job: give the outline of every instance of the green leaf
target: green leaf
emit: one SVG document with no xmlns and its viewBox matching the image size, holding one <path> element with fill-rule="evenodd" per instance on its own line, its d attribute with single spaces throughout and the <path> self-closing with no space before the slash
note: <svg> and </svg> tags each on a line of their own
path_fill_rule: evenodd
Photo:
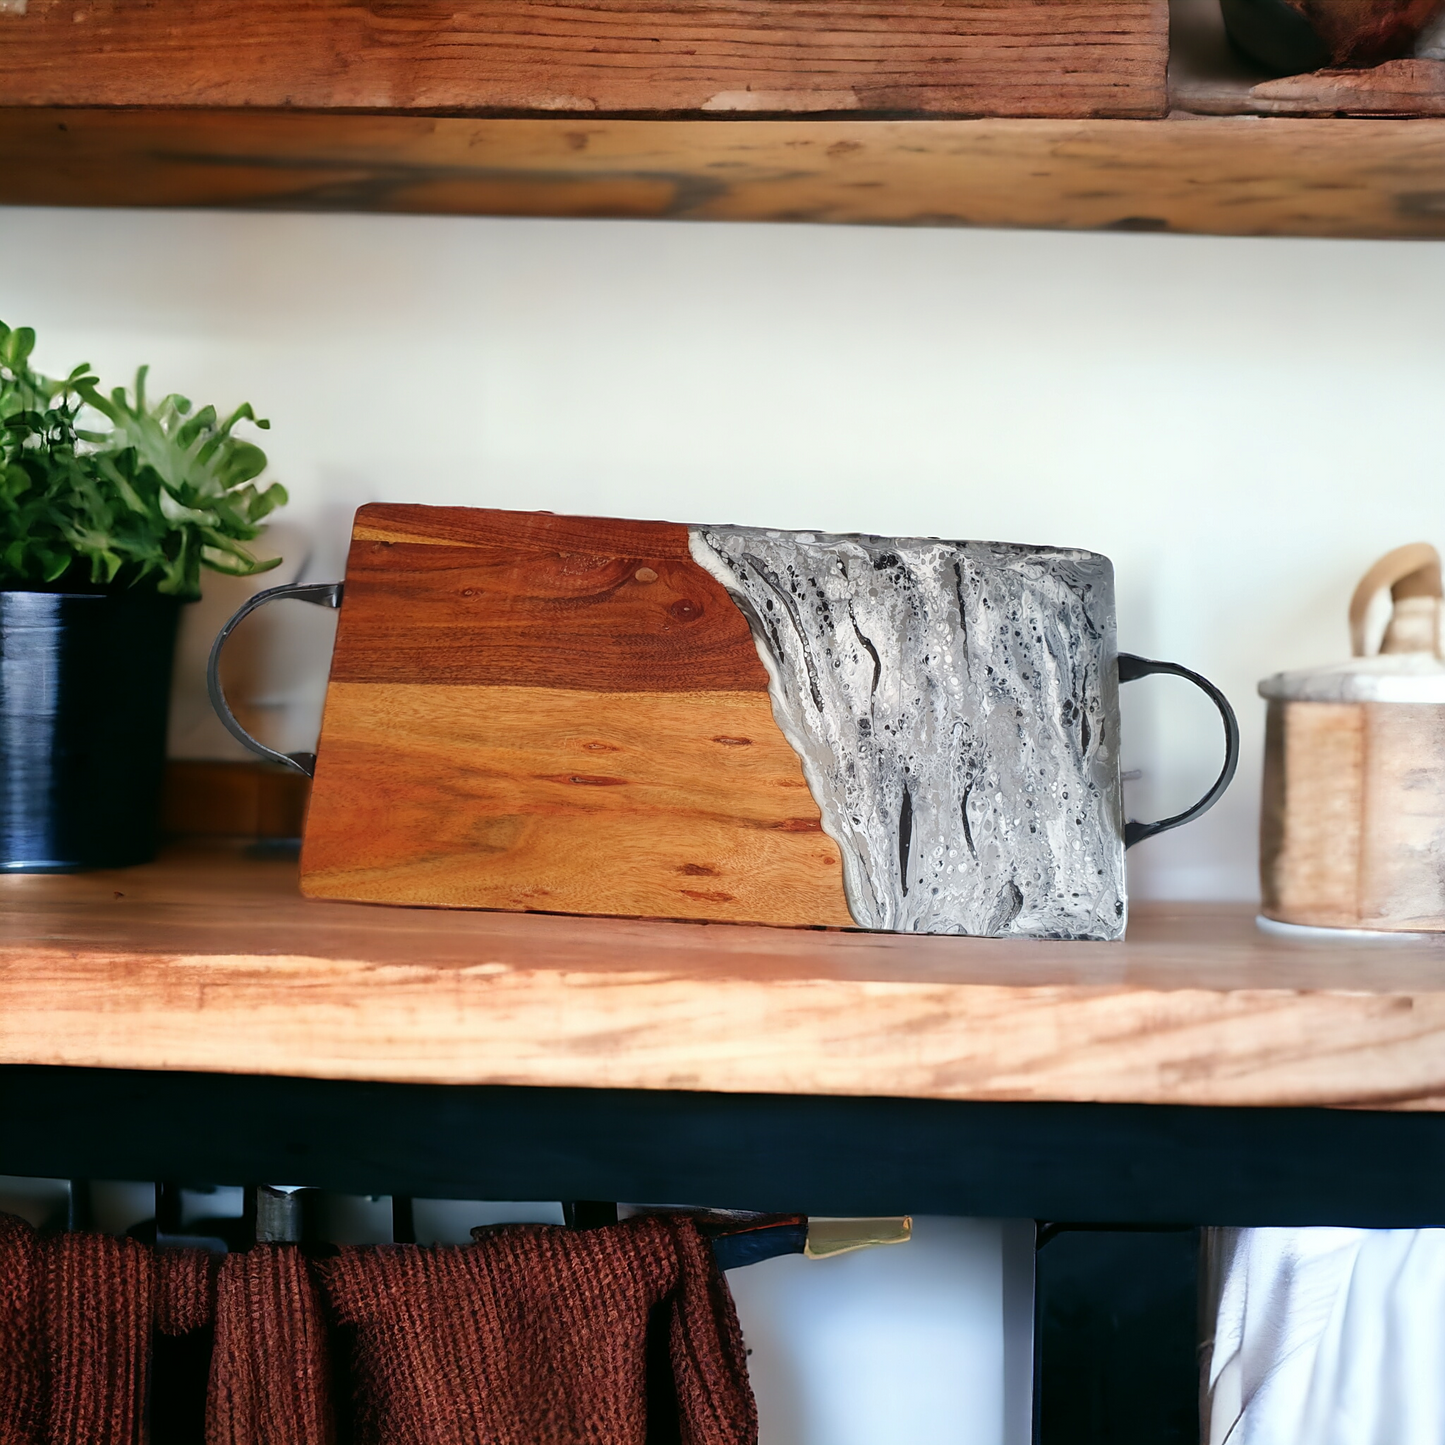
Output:
<svg viewBox="0 0 1445 1445">
<path fill-rule="evenodd" d="M 242 576 L 272 568 L 277 561 L 258 562 L 243 544 L 259 536 L 261 520 L 287 500 L 283 487 L 256 485 L 267 464 L 263 450 L 232 432 L 242 421 L 266 428 L 246 403 L 221 420 L 214 406 L 194 407 L 188 398 L 172 393 L 151 404 L 146 395 L 147 368 L 138 369 L 133 395 L 120 387 L 105 393 L 87 364 L 76 367 L 59 383 L 29 368 L 35 333 L 0 323 L 0 585 L 51 583 L 74 571 L 99 585 L 140 586 L 179 596 L 197 596 L 202 566 Z"/>
</svg>

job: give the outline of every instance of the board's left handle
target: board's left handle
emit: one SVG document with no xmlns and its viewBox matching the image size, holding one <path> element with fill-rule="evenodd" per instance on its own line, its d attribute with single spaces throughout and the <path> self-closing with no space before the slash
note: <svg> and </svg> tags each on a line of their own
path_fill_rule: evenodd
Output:
<svg viewBox="0 0 1445 1445">
<path fill-rule="evenodd" d="M 314 751 L 284 754 L 265 745 L 250 735 L 232 713 L 220 683 L 219 667 L 222 651 L 227 639 L 241 621 L 253 611 L 269 602 L 284 599 L 295 599 L 334 609 L 341 607 L 344 585 L 340 582 L 311 584 L 289 584 L 264 590 L 249 598 L 220 630 L 210 652 L 207 668 L 207 685 L 210 701 L 219 719 L 230 733 L 249 750 L 268 761 L 279 763 L 310 778 L 314 776 L 316 757 Z"/>
</svg>

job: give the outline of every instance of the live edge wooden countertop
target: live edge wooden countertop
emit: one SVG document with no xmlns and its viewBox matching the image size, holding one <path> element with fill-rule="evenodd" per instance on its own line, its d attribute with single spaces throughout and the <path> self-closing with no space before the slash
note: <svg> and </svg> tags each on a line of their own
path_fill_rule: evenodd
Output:
<svg viewBox="0 0 1445 1445">
<path fill-rule="evenodd" d="M 1135 905 L 1125 944 L 1006 941 L 380 907 L 302 900 L 292 864 L 243 860 L 234 849 L 174 851 L 155 864 L 123 871 L 0 878 L 0 1062 L 249 1073 L 365 1080 L 896 1096 L 954 1100 L 1067 1101 L 1445 1109 L 1445 948 L 1417 942 L 1299 944 L 1258 933 L 1247 905 Z"/>
</svg>

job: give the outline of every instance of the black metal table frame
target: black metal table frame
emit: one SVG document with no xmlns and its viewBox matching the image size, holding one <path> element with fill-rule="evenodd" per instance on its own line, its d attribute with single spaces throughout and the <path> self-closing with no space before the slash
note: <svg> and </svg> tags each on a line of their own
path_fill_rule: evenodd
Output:
<svg viewBox="0 0 1445 1445">
<path fill-rule="evenodd" d="M 13 1065 L 0 1067 L 0 1172 L 58 1177 L 190 1179 L 215 1184 L 283 1179 L 351 1193 L 398 1193 L 424 1197 L 667 1201 L 822 1214 L 925 1213 L 1139 1224 L 1342 1225 L 1401 1227 L 1445 1224 L 1445 1113 L 1053 1103 L 950 1102 L 888 1098 L 380 1083 L 188 1072 L 136 1071 Z"/>
<path fill-rule="evenodd" d="M 168 1180 L 211 1184 L 300 1183 L 347 1193 L 486 1199 L 624 1200 L 836 1215 L 942 1214 L 1044 1220 L 1035 1279 L 1035 1439 L 1046 1445 L 1191 1445 L 1197 1440 L 1195 1228 L 1200 1225 L 1350 1225 L 1379 1228 L 1445 1225 L 1445 1115 L 1425 1112 L 1049 1103 L 948 1102 L 884 1098 L 375 1083 L 187 1072 L 133 1071 L 11 1065 L 0 1067 L 0 1173 L 64 1178 Z"/>
</svg>

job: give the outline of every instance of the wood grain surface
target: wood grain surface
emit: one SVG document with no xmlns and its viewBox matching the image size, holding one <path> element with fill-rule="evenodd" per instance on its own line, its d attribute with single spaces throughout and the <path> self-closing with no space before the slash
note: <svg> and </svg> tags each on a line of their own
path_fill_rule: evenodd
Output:
<svg viewBox="0 0 1445 1445">
<path fill-rule="evenodd" d="M 758 0 L 704 0 L 672 5 L 602 0 L 581 7 L 552 0 L 414 0 L 361 6 L 342 0 L 150 0 L 141 6 L 106 0 L 31 0 L 0 14 L 0 103 L 11 105 L 159 105 L 462 111 L 711 113 L 853 111 L 1071 116 L 1163 114 L 1168 26 L 1166 0 L 835 0 L 827 7 L 770 5 Z"/>
<path fill-rule="evenodd" d="M 1258 114 L 1313 114 L 1355 116 L 1445 116 L 1445 61 L 1407 59 L 1389 61 L 1367 70 L 1335 70 L 1266 81 L 1254 85 L 1249 92 L 1250 108 Z"/>
<path fill-rule="evenodd" d="M 346 571 L 346 594 L 332 660 L 331 680 L 354 683 L 435 683 L 576 688 L 593 691 L 767 691 L 767 677 L 744 619 L 721 585 L 690 559 L 684 525 L 505 511 L 373 504 L 358 509 Z"/>
<path fill-rule="evenodd" d="M 797 756 L 773 720 L 764 671 L 743 616 L 722 587 L 691 560 L 682 526 L 473 509 L 370 505 L 357 512 L 301 862 L 307 896 L 360 901 L 835 926 L 850 925 L 839 849 L 825 834 Z"/>
<path fill-rule="evenodd" d="M 472 120 L 401 116 L 69 110 L 0 109 L 0 203 L 32 205 L 147 206 L 1079 229 L 1372 238 L 1445 237 L 1445 120 L 1371 121 L 1172 117 L 1165 121 L 728 121 Z"/>
<path fill-rule="evenodd" d="M 1311 926 L 1359 928 L 1393 931 L 1445 929 L 1445 706 L 1418 704 L 1345 704 L 1273 700 L 1269 703 L 1261 842 L 1262 911 L 1275 920 Z"/>
<path fill-rule="evenodd" d="M 1247 905 L 1146 905 L 1135 908 L 1125 944 L 970 939 L 371 907 L 306 901 L 297 895 L 294 867 L 219 852 L 175 854 L 153 866 L 81 876 L 0 876 L 0 1061 L 406 1081 L 981 1099 L 1438 1109 L 1445 1106 L 1445 948 L 1412 942 L 1301 944 L 1260 934 Z"/>
<path fill-rule="evenodd" d="M 1364 761 L 1364 708 L 1358 704 L 1294 703 L 1270 700 L 1267 711 L 1265 772 L 1261 816 L 1261 866 L 1262 912 L 1279 921 L 1326 927 L 1360 927 L 1359 890 L 1361 811 Z"/>
<path fill-rule="evenodd" d="M 549 688 L 332 683 L 305 847 L 303 890 L 312 897 L 505 909 L 850 926 L 837 845 L 825 835 L 796 756 L 775 725 L 766 692 L 595 692 Z"/>
</svg>

